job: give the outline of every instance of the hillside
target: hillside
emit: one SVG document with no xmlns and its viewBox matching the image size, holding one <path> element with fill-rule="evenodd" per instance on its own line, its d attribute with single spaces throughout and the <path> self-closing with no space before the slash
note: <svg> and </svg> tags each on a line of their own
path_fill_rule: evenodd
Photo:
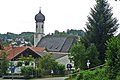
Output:
<svg viewBox="0 0 120 80">
<path fill-rule="evenodd" d="M 0 42 L 1 40 L 4 45 L 9 45 L 10 43 L 19 39 L 20 40 L 21 39 L 22 40 L 23 39 L 28 42 L 31 42 L 32 46 L 34 43 L 34 32 L 22 32 L 21 34 L 17 34 L 9 32 L 5 33 L 7 34 L 0 34 Z M 55 32 L 51 34 L 47 34 L 49 35 L 54 36 L 84 36 L 84 31 L 82 30 L 77 30 L 71 29 L 70 31 L 69 29 L 66 31 L 60 32 L 57 30 L 55 30 Z"/>
<path fill-rule="evenodd" d="M 21 34 L 17 34 L 9 32 L 5 33 L 7 34 L 0 34 L 0 42 L 1 40 L 3 44 L 8 45 L 11 41 L 15 41 L 17 39 L 24 39 L 24 40 L 32 43 L 33 45 L 33 42 L 34 32 L 22 32 Z"/>
</svg>

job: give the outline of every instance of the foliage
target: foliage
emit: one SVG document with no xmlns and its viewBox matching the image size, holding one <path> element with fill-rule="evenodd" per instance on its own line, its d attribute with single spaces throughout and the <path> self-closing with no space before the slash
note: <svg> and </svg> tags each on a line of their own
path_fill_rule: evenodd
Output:
<svg viewBox="0 0 120 80">
<path fill-rule="evenodd" d="M 69 29 L 66 31 L 60 32 L 57 30 L 56 29 L 54 33 L 51 34 L 54 36 L 84 36 L 84 31 L 82 30 L 75 30 L 73 29 L 69 30 Z"/>
<path fill-rule="evenodd" d="M 99 55 L 98 57 L 99 53 L 97 50 L 96 46 L 92 43 L 93 44 L 89 44 L 91 45 L 86 49 L 86 56 L 87 60 L 90 60 L 90 67 L 94 67 L 100 65 L 100 60 L 98 59 Z M 87 63 L 87 62 L 86 61 L 86 63 Z"/>
<path fill-rule="evenodd" d="M 120 40 L 116 37 L 115 37 L 111 38 L 111 39 L 107 41 L 106 46 L 107 46 L 106 55 L 106 72 L 109 79 L 115 79 L 117 75 L 117 74 L 120 70 L 120 66 L 119 68 L 120 64 Z"/>
<path fill-rule="evenodd" d="M 30 78 L 34 76 L 35 76 L 35 69 L 32 67 L 26 66 L 28 67 L 24 66 L 26 67 L 22 67 L 21 70 L 22 76 L 23 74 L 25 78 Z"/>
<path fill-rule="evenodd" d="M 86 24 L 87 28 L 85 28 L 85 37 L 83 37 L 83 41 L 86 47 L 87 47 L 91 44 L 89 43 L 94 43 L 97 48 L 97 51 L 98 49 L 100 56 L 99 54 L 99 59 L 100 59 L 102 63 L 104 63 L 105 57 L 105 53 L 106 47 L 105 45 L 106 41 L 112 37 L 113 37 L 113 36 L 118 28 L 118 24 L 119 25 L 117 22 L 119 21 L 117 19 L 112 17 L 113 15 L 112 10 L 112 6 L 111 8 L 106 0 L 96 0 L 96 4 L 93 9 L 92 7 L 91 9 L 90 16 L 88 16 L 88 22 Z"/>
<path fill-rule="evenodd" d="M 76 44 L 71 47 L 70 52 L 70 57 L 72 57 L 72 59 L 74 62 L 74 64 L 76 67 L 80 67 L 82 69 L 86 68 L 85 67 L 86 56 L 85 51 L 85 46 L 80 42 Z"/>
<path fill-rule="evenodd" d="M 23 32 L 20 34 L 16 34 L 9 32 L 5 33 L 7 34 L 0 34 L 0 39 L 4 45 L 9 45 L 10 43 L 11 42 L 6 39 L 13 39 L 13 41 L 17 38 L 21 38 L 28 42 L 31 42 L 33 44 L 34 39 L 33 41 L 34 36 L 34 32 Z"/>
<path fill-rule="evenodd" d="M 34 43 L 34 32 L 23 32 L 20 34 L 18 35 L 26 40 L 24 41 L 31 42 L 33 45 Z"/>
<path fill-rule="evenodd" d="M 83 79 L 83 73 L 79 73 L 76 77 L 76 80 L 80 80 Z"/>
<path fill-rule="evenodd" d="M 120 78 L 120 70 L 117 74 L 116 79 L 117 80 L 119 80 Z"/>
<path fill-rule="evenodd" d="M 17 68 L 18 67 L 22 66 L 22 62 L 19 61 L 17 64 Z"/>
<path fill-rule="evenodd" d="M 86 67 L 87 60 L 90 60 L 90 67 L 94 67 L 100 64 L 99 62 L 100 62 L 98 58 L 98 52 L 95 45 L 94 44 L 90 44 L 90 46 L 86 49 L 84 45 L 80 42 L 76 43 L 78 44 L 73 45 L 71 49 L 70 50 L 70 58 L 72 55 L 72 59 L 74 62 L 75 67 L 78 67 L 76 68 L 80 67 L 81 69 L 85 69 Z"/>
<path fill-rule="evenodd" d="M 56 67 L 57 65 L 57 69 L 54 71 L 58 72 L 58 75 L 64 76 L 65 74 L 65 65 L 61 64 L 57 64 Z"/>
<path fill-rule="evenodd" d="M 117 36 L 120 41 L 120 32 Z"/>
<path fill-rule="evenodd" d="M 52 58 L 51 54 L 47 54 L 45 55 L 39 59 L 39 64 L 38 64 L 41 69 L 47 70 L 56 69 L 57 61 L 56 63 L 55 59 Z"/>
<path fill-rule="evenodd" d="M 76 30 L 72 29 L 70 30 L 68 29 L 66 33 L 69 35 L 73 35 L 80 36 L 84 36 L 84 31 L 82 30 Z"/>
<path fill-rule="evenodd" d="M 25 63 L 25 65 L 29 65 L 30 63 L 31 62 L 36 60 L 32 57 L 32 55 L 27 56 L 29 57 L 25 57 L 22 55 L 17 59 L 20 61 L 24 61 Z"/>
<path fill-rule="evenodd" d="M 65 71 L 65 65 L 61 64 L 57 64 L 59 63 L 55 61 L 55 59 L 51 56 L 52 55 L 48 53 L 48 54 L 45 55 L 40 58 L 38 58 L 40 59 L 36 61 L 36 64 L 39 66 L 37 67 L 41 69 L 41 76 L 45 75 L 43 76 L 47 75 L 50 75 L 50 71 L 53 70 L 54 71 L 54 75 L 59 75 L 63 76 Z"/>
<path fill-rule="evenodd" d="M 18 61 L 24 61 L 25 59 L 25 58 L 22 54 L 18 59 Z"/>
<path fill-rule="evenodd" d="M 105 69 L 104 68 L 100 69 L 99 68 L 97 69 L 92 71 L 88 70 L 84 71 L 81 71 L 80 74 L 79 73 L 76 77 L 76 80 L 108 80 L 108 79 L 105 74 Z"/>
<path fill-rule="evenodd" d="M 37 78 L 42 76 L 41 73 L 41 69 L 36 67 L 35 70 L 35 75 L 34 73 L 35 77 L 37 77 Z"/>
<path fill-rule="evenodd" d="M 4 52 L 0 54 L 2 59 L 1 58 L 0 65 L 1 63 L 0 68 L 0 72 L 1 70 L 0 74 L 5 75 L 7 70 L 9 66 L 9 62 L 6 58 L 7 56 L 8 55 Z"/>
</svg>

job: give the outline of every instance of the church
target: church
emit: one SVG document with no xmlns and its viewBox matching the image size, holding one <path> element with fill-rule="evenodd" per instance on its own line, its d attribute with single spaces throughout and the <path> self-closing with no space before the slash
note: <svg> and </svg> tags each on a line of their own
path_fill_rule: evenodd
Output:
<svg viewBox="0 0 120 80">
<path fill-rule="evenodd" d="M 57 57 L 56 61 L 61 62 L 59 63 L 65 64 L 65 65 L 70 63 L 69 56 L 68 58 L 69 51 L 72 45 L 76 43 L 76 39 L 78 39 L 74 36 L 69 36 L 65 37 L 59 36 L 45 36 L 44 32 L 44 28 L 45 16 L 43 13 L 42 15 L 41 8 L 38 13 L 38 14 L 35 15 L 36 27 L 36 31 L 34 35 L 34 47 L 42 47 L 46 49 L 46 51 L 52 54 L 54 58 Z"/>
</svg>

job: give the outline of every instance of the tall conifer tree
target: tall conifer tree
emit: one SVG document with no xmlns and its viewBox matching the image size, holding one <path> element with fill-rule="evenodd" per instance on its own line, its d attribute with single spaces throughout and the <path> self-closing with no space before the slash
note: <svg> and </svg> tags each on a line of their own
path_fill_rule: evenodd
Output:
<svg viewBox="0 0 120 80">
<path fill-rule="evenodd" d="M 86 32 L 85 36 L 83 40 L 84 44 L 85 42 L 86 47 L 88 47 L 90 43 L 94 43 L 96 46 L 100 54 L 99 57 L 102 62 L 103 63 L 104 63 L 105 57 L 105 53 L 106 45 L 105 47 L 106 40 L 110 39 L 113 35 L 114 36 L 115 33 L 118 28 L 118 24 L 119 25 L 117 22 L 119 21 L 117 19 L 112 17 L 113 15 L 112 10 L 112 6 L 111 8 L 106 0 L 96 0 L 96 4 L 93 9 L 92 7 L 91 10 L 89 17 L 88 15 L 88 22 L 86 24 L 87 28 L 85 28 Z"/>
</svg>

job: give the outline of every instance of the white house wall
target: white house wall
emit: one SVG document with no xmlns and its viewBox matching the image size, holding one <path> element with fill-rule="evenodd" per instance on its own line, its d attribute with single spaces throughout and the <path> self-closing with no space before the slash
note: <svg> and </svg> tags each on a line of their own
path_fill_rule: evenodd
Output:
<svg viewBox="0 0 120 80">
<path fill-rule="evenodd" d="M 68 55 L 65 56 L 55 60 L 60 63 L 65 65 L 66 68 L 67 64 L 70 64 L 70 61 Z"/>
</svg>

